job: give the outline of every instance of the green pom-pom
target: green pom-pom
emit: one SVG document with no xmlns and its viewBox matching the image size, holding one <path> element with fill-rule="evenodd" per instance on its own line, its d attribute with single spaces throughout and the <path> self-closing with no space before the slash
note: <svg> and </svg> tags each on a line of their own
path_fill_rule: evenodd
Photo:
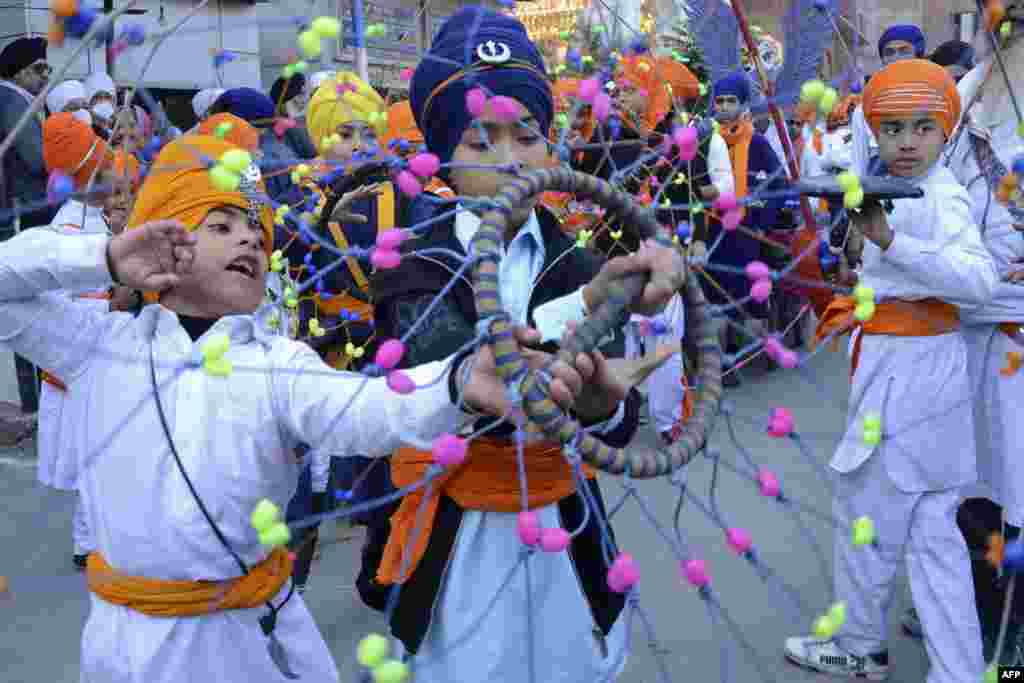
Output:
<svg viewBox="0 0 1024 683">
<path fill-rule="evenodd" d="M 819 102 L 819 110 L 821 114 L 826 116 L 830 114 L 838 101 L 838 92 L 832 88 L 827 88 L 824 92 Z"/>
<path fill-rule="evenodd" d="M 835 626 L 837 630 L 842 627 L 846 620 L 846 613 L 847 608 L 846 603 L 841 601 L 836 603 L 831 606 L 828 612 L 828 616 Z"/>
<path fill-rule="evenodd" d="M 282 547 L 288 544 L 291 537 L 289 528 L 285 523 L 278 522 L 268 528 L 258 532 L 259 541 L 263 545 L 269 547 Z"/>
<path fill-rule="evenodd" d="M 310 29 L 299 34 L 298 39 L 298 46 L 304 56 L 308 59 L 316 59 L 320 57 L 322 49 L 321 46 L 321 37 L 315 32 Z"/>
<path fill-rule="evenodd" d="M 821 99 L 825 92 L 826 88 L 825 84 L 820 80 L 815 79 L 804 83 L 801 89 L 801 100 L 806 103 L 818 103 Z"/>
<path fill-rule="evenodd" d="M 309 64 L 305 61 L 297 61 L 293 66 L 295 73 L 305 73 L 309 68 Z"/>
<path fill-rule="evenodd" d="M 871 287 L 859 284 L 854 289 L 854 297 L 859 303 L 868 302 L 875 302 L 875 290 Z"/>
<path fill-rule="evenodd" d="M 267 499 L 263 499 L 257 505 L 251 514 L 250 521 L 253 527 L 259 531 L 270 528 L 276 523 L 280 521 L 280 508 L 271 501 Z"/>
<path fill-rule="evenodd" d="M 855 546 L 863 546 L 873 544 L 875 540 L 875 529 L 871 517 L 863 516 L 854 521 L 853 528 L 853 542 Z"/>
<path fill-rule="evenodd" d="M 878 414 L 872 413 L 865 416 L 864 421 L 864 429 L 881 430 L 882 425 L 881 418 Z"/>
<path fill-rule="evenodd" d="M 836 179 L 839 186 L 843 191 L 845 193 L 860 187 L 860 179 L 856 174 L 849 171 L 844 171 L 838 175 Z"/>
<path fill-rule="evenodd" d="M 866 322 L 872 318 L 876 310 L 874 302 L 869 301 L 865 301 L 856 305 L 854 315 L 857 320 L 861 322 Z"/>
<path fill-rule="evenodd" d="M 250 154 L 244 150 L 240 149 L 233 149 L 224 153 L 220 160 L 222 166 L 235 173 L 240 174 L 248 169 L 252 163 L 252 158 Z"/>
<path fill-rule="evenodd" d="M 396 660 L 390 660 L 373 669 L 373 678 L 375 683 L 402 683 L 408 679 L 410 671 L 407 665 L 403 662 Z"/>
<path fill-rule="evenodd" d="M 229 122 L 225 121 L 217 125 L 214 133 L 216 137 L 223 140 L 230 132 L 234 126 Z"/>
<path fill-rule="evenodd" d="M 865 197 L 863 189 L 859 187 L 849 191 L 844 194 L 844 207 L 848 210 L 857 209 L 862 205 Z"/>
<path fill-rule="evenodd" d="M 387 638 L 379 634 L 374 633 L 366 636 L 359 643 L 357 649 L 357 660 L 361 666 L 372 669 L 382 664 L 387 656 L 390 648 Z"/>
<path fill-rule="evenodd" d="M 336 39 L 340 34 L 340 22 L 335 18 L 323 16 L 325 17 L 319 17 L 312 22 L 311 29 L 315 34 L 324 39 Z"/>
<path fill-rule="evenodd" d="M 287 80 L 292 78 L 296 73 L 295 69 L 293 65 L 286 65 L 282 70 L 282 77 Z"/>
<path fill-rule="evenodd" d="M 877 430 L 872 430 L 864 429 L 863 439 L 866 446 L 877 447 L 881 441 L 881 432 Z"/>
<path fill-rule="evenodd" d="M 238 190 L 241 180 L 239 174 L 232 171 L 221 165 L 217 165 L 212 168 L 209 173 L 211 182 L 217 191 L 230 193 Z"/>
<path fill-rule="evenodd" d="M 836 626 L 828 615 L 818 617 L 814 624 L 814 633 L 817 638 L 826 639 L 831 639 L 834 635 L 836 631 Z"/>
</svg>

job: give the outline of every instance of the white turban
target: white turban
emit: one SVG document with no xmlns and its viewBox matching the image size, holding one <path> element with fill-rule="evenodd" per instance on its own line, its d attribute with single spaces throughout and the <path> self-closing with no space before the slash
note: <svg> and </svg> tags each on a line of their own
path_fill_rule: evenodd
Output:
<svg viewBox="0 0 1024 683">
<path fill-rule="evenodd" d="M 225 91 L 224 89 L 205 89 L 198 92 L 192 99 L 192 107 L 195 114 L 198 119 L 203 119 L 209 109 Z"/>
<path fill-rule="evenodd" d="M 51 114 L 55 114 L 63 112 L 68 103 L 74 100 L 87 100 L 85 85 L 79 81 L 75 80 L 69 80 L 61 83 L 52 89 L 46 98 L 46 105 Z"/>
</svg>

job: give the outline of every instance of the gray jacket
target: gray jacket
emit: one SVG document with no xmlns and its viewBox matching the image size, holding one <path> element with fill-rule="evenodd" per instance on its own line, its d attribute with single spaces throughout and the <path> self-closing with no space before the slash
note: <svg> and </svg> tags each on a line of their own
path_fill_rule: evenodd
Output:
<svg viewBox="0 0 1024 683">
<path fill-rule="evenodd" d="M 33 117 L 20 132 L 9 150 L 3 158 L 3 170 L 6 187 L 4 195 L 0 197 L 0 207 L 11 208 L 13 200 L 17 200 L 22 206 L 45 200 L 48 175 L 43 158 L 42 129 L 39 119 Z M 0 140 L 4 139 L 15 126 L 29 106 L 23 95 L 5 81 L 0 81 Z"/>
</svg>

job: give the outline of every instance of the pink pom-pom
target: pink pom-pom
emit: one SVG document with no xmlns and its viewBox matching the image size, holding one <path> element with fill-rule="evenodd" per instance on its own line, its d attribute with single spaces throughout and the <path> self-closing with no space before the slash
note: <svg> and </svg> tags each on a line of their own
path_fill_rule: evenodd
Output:
<svg viewBox="0 0 1024 683">
<path fill-rule="evenodd" d="M 380 345 L 375 355 L 375 364 L 383 369 L 390 370 L 395 368 L 401 360 L 405 350 L 404 345 L 399 339 L 389 339 Z"/>
<path fill-rule="evenodd" d="M 615 592 L 622 593 L 626 592 L 639 581 L 639 570 L 632 556 L 626 553 L 622 553 L 616 558 L 609 570 L 607 578 L 609 588 Z"/>
<path fill-rule="evenodd" d="M 705 560 L 693 559 L 684 563 L 681 568 L 682 572 L 689 583 L 696 587 L 702 587 L 710 583 L 710 578 Z"/>
<path fill-rule="evenodd" d="M 491 110 L 496 120 L 501 123 L 512 123 L 518 118 L 520 109 L 518 104 L 515 99 L 505 96 L 495 96 L 490 100 Z"/>
<path fill-rule="evenodd" d="M 467 452 L 467 444 L 465 440 L 452 434 L 442 434 L 432 443 L 432 454 L 435 463 L 444 467 L 448 467 L 461 464 L 465 459 Z"/>
<path fill-rule="evenodd" d="M 732 231 L 736 229 L 740 223 L 742 218 L 741 211 L 735 210 L 724 213 L 721 218 L 723 228 L 727 231 Z"/>
<path fill-rule="evenodd" d="M 648 180 L 649 180 L 650 186 L 655 188 L 660 187 L 660 182 L 657 177 L 658 176 L 651 175 Z"/>
<path fill-rule="evenodd" d="M 540 537 L 540 546 L 545 552 L 554 553 L 564 551 L 568 546 L 570 542 L 570 535 L 565 529 L 559 528 L 546 528 L 542 530 Z"/>
<path fill-rule="evenodd" d="M 599 93 L 594 99 L 592 110 L 598 121 L 605 123 L 612 109 L 612 102 L 610 96 L 606 93 Z"/>
<path fill-rule="evenodd" d="M 774 360 L 777 360 L 785 350 L 785 348 L 777 338 L 773 337 L 768 337 L 764 339 L 763 344 L 764 349 L 767 355 Z"/>
<path fill-rule="evenodd" d="M 404 67 L 400 72 L 400 76 L 401 80 L 406 82 L 411 81 L 414 74 L 414 70 L 410 67 Z"/>
<path fill-rule="evenodd" d="M 752 547 L 752 539 L 748 531 L 744 529 L 736 527 L 728 529 L 726 535 L 729 546 L 738 554 L 743 554 L 748 552 Z"/>
<path fill-rule="evenodd" d="M 371 263 L 375 268 L 384 270 L 397 268 L 401 261 L 401 255 L 398 251 L 387 249 L 375 248 L 371 255 Z"/>
<path fill-rule="evenodd" d="M 294 128 L 298 125 L 293 119 L 287 118 L 282 118 L 275 121 L 273 128 L 275 134 L 278 138 L 282 138 L 288 130 Z"/>
<path fill-rule="evenodd" d="M 690 162 L 697 156 L 698 148 L 697 144 L 693 143 L 680 146 L 679 153 L 680 158 L 684 161 Z"/>
<path fill-rule="evenodd" d="M 475 88 L 466 93 L 466 105 L 468 113 L 474 118 L 477 118 L 483 114 L 485 110 L 487 102 L 487 97 L 485 92 L 479 88 Z"/>
<path fill-rule="evenodd" d="M 409 160 L 409 169 L 417 176 L 421 178 L 429 178 L 437 174 L 440 169 L 440 160 L 436 155 L 428 153 L 420 153 Z"/>
<path fill-rule="evenodd" d="M 738 200 L 733 192 L 726 192 L 720 194 L 714 205 L 719 212 L 723 214 L 738 210 Z"/>
<path fill-rule="evenodd" d="M 589 78 L 582 81 L 579 85 L 578 90 L 579 98 L 588 103 L 593 103 L 596 97 L 601 90 L 600 82 L 595 78 Z"/>
<path fill-rule="evenodd" d="M 778 359 L 779 364 L 786 369 L 791 369 L 796 368 L 799 364 L 799 356 L 795 351 L 788 349 L 784 349 Z"/>
<path fill-rule="evenodd" d="M 751 298 L 758 303 L 763 303 L 768 300 L 772 292 L 773 284 L 770 279 L 762 279 L 756 281 L 751 288 Z"/>
<path fill-rule="evenodd" d="M 761 495 L 771 498 L 777 498 L 782 490 L 775 474 L 765 468 L 761 468 L 758 473 L 758 480 Z"/>
<path fill-rule="evenodd" d="M 680 147 L 688 146 L 692 146 L 696 147 L 698 143 L 698 134 L 696 128 L 692 126 L 678 126 L 673 131 L 673 139 L 676 145 Z"/>
<path fill-rule="evenodd" d="M 769 435 L 773 437 L 780 438 L 788 436 L 794 430 L 794 419 L 792 414 L 787 408 L 778 407 L 773 410 L 769 418 L 768 431 Z"/>
<path fill-rule="evenodd" d="M 387 386 L 394 392 L 403 395 L 411 394 L 416 388 L 415 383 L 404 371 L 396 370 L 389 373 L 387 377 Z"/>
<path fill-rule="evenodd" d="M 378 248 L 386 250 L 397 250 L 406 238 L 406 234 L 404 230 L 397 228 L 391 228 L 381 233 L 377 236 L 376 245 Z"/>
<path fill-rule="evenodd" d="M 770 279 L 772 275 L 772 272 L 768 265 L 760 261 L 753 261 L 746 266 L 745 271 L 746 275 L 750 280 L 755 282 L 759 280 Z"/>
<path fill-rule="evenodd" d="M 406 170 L 401 170 L 396 177 L 396 182 L 400 190 L 408 197 L 417 197 L 422 191 L 422 186 L 414 174 Z"/>
<path fill-rule="evenodd" d="M 519 513 L 517 521 L 517 529 L 521 542 L 525 545 L 532 546 L 536 545 L 540 542 L 542 530 L 536 513 L 525 511 Z"/>
</svg>

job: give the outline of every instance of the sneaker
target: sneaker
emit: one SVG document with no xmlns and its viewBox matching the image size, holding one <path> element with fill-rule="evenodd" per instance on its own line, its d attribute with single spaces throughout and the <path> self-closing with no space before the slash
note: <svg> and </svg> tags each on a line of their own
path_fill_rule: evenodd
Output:
<svg viewBox="0 0 1024 683">
<path fill-rule="evenodd" d="M 923 639 L 923 629 L 918 615 L 915 608 L 910 608 L 904 615 L 901 624 L 903 630 L 908 636 L 919 639 Z"/>
<path fill-rule="evenodd" d="M 73 563 L 77 571 L 85 571 L 87 567 L 87 562 L 88 554 L 73 554 Z"/>
<path fill-rule="evenodd" d="M 788 660 L 799 666 L 829 675 L 878 681 L 886 680 L 888 676 L 888 652 L 863 656 L 856 656 L 840 648 L 833 639 L 825 640 L 812 637 L 787 638 L 785 645 L 785 655 Z"/>
</svg>

